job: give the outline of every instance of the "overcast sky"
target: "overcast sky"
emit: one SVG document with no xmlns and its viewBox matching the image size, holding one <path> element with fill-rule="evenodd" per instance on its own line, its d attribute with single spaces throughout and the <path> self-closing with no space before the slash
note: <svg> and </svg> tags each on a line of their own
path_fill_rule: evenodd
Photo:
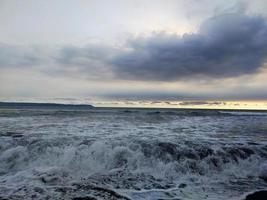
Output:
<svg viewBox="0 0 267 200">
<path fill-rule="evenodd" d="M 105 98 L 116 99 L 197 100 L 267 100 L 267 1 L 263 0 L 116 0 L 109 1 L 98 0 L 0 0 L 0 96 L 6 98 L 19 98 L 23 97 L 32 98 Z"/>
</svg>

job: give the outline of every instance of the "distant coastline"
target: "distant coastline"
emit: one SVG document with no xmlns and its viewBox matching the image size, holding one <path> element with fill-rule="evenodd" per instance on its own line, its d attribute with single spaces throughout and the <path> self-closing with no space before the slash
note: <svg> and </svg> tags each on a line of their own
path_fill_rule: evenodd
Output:
<svg viewBox="0 0 267 200">
<path fill-rule="evenodd" d="M 0 102 L 0 109 L 57 109 L 76 110 L 85 110 L 94 108 L 94 106 L 87 104 L 70 104 L 52 103 L 40 103 L 22 102 Z"/>
<path fill-rule="evenodd" d="M 143 109 L 164 111 L 169 110 L 191 111 L 193 112 L 196 111 L 207 111 L 205 112 L 214 111 L 221 111 L 221 113 L 231 114 L 231 112 L 237 113 L 235 112 L 247 113 L 248 111 L 248 115 L 250 112 L 257 113 L 267 113 L 267 110 L 263 109 L 238 109 L 216 108 L 171 108 L 165 107 L 167 108 L 157 107 L 111 107 L 105 107 L 107 106 L 100 107 L 96 107 L 92 105 L 88 104 L 82 104 L 60 103 L 55 103 L 33 102 L 10 102 L 0 101 L 0 109 L 51 109 L 56 110 L 54 109 L 73 110 L 87 110 L 95 108 L 102 109 L 109 109 L 130 110 L 143 110 Z"/>
</svg>

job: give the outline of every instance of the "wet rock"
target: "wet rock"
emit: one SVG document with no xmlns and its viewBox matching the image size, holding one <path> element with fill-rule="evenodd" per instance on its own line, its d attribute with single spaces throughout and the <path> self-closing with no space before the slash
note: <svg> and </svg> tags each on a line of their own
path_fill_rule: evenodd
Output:
<svg viewBox="0 0 267 200">
<path fill-rule="evenodd" d="M 267 198 L 267 191 L 263 191 L 265 190 L 261 191 L 258 191 L 253 193 L 246 196 L 245 200 L 266 200 Z"/>
</svg>

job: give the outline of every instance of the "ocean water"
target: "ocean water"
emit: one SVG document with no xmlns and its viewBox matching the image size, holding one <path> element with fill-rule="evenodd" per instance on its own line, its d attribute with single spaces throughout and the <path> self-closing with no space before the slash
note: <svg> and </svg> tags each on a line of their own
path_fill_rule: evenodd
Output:
<svg viewBox="0 0 267 200">
<path fill-rule="evenodd" d="M 241 199 L 249 192 L 266 188 L 267 184 L 263 178 L 267 176 L 267 113 L 241 112 L 229 112 L 194 110 L 154 109 L 103 109 L 98 108 L 85 111 L 65 110 L 30 110 L 4 109 L 0 110 L 0 198 L 5 199 L 111 199 L 153 200 L 162 199 L 198 200 L 202 199 L 215 200 Z"/>
</svg>

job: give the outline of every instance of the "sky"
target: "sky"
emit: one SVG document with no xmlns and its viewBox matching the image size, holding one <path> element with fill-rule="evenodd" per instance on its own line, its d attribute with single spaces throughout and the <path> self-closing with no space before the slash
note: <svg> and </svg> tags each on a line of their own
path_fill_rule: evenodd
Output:
<svg viewBox="0 0 267 200">
<path fill-rule="evenodd" d="M 94 102 L 95 105 L 104 106 L 116 105 L 129 106 L 183 107 L 224 107 L 267 108 L 267 0 L 114 0 L 110 1 L 98 0 L 0 0 L 0 99 L 15 101 L 20 100 L 36 100 Z"/>
</svg>

